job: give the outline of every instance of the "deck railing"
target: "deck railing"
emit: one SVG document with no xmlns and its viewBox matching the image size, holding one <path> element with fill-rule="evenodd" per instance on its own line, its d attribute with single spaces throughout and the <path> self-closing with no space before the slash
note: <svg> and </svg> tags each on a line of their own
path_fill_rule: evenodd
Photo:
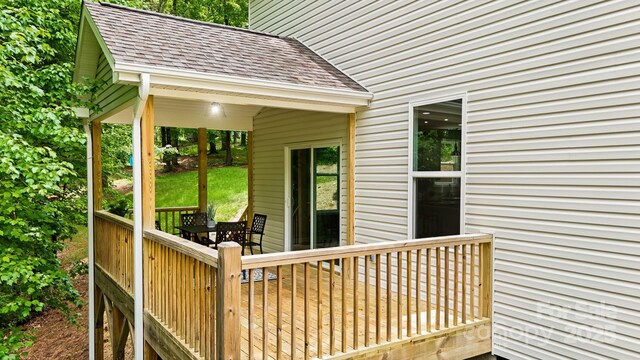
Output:
<svg viewBox="0 0 640 360">
<path fill-rule="evenodd" d="M 158 221 L 162 230 L 163 231 L 170 234 L 177 234 L 175 227 L 180 225 L 180 216 L 183 214 L 187 214 L 194 213 L 199 211 L 199 206 L 186 206 L 184 207 L 171 207 L 155 208 L 155 220 Z M 126 218 L 132 219 L 132 212 L 130 209 L 126 214 Z"/>
<path fill-rule="evenodd" d="M 99 266 L 108 274 L 124 289 L 130 294 L 133 294 L 133 221 L 110 213 L 106 211 L 96 211 L 94 219 L 95 245 L 95 263 Z"/>
<path fill-rule="evenodd" d="M 181 340 L 192 353 L 206 359 L 212 359 L 216 348 L 216 301 L 218 252 L 182 238 L 159 231 L 145 231 L 143 244 L 144 258 L 144 298 L 145 310 L 167 329 L 169 333 Z"/>
<path fill-rule="evenodd" d="M 473 323 L 491 317 L 491 235 L 463 235 L 458 236 L 351 246 L 336 248 L 250 256 L 242 257 L 242 270 L 248 272 L 248 285 L 242 296 L 247 305 L 243 316 L 246 320 L 242 348 L 250 358 L 320 358 L 324 356 L 350 356 L 400 344 L 427 334 L 449 330 L 460 325 Z M 275 274 L 277 280 L 256 285 L 253 274 L 257 271 Z"/>
<path fill-rule="evenodd" d="M 416 351 L 412 346 L 455 333 L 462 329 L 490 325 L 491 309 L 491 235 L 466 235 L 371 244 L 241 257 L 239 244 L 223 243 L 218 252 L 162 231 L 146 230 L 143 237 L 143 255 L 145 340 L 164 358 L 217 359 L 236 358 L 275 359 L 364 357 L 385 353 L 398 357 Z M 98 210 L 95 214 L 96 246 L 96 265 L 128 294 L 129 300 L 115 293 L 124 308 L 133 308 L 133 227 L 132 221 Z M 464 358 L 490 349 L 490 339 L 473 348 L 475 352 L 455 353 Z M 460 344 L 472 341 L 465 335 L 450 342 Z M 418 351 L 437 351 L 436 345 Z M 113 289 L 107 286 L 104 290 L 107 297 Z"/>
</svg>

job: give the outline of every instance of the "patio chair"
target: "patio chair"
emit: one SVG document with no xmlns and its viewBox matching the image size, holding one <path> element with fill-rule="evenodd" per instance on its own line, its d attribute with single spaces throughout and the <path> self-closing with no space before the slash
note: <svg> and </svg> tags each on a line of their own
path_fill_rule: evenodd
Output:
<svg viewBox="0 0 640 360">
<path fill-rule="evenodd" d="M 155 230 L 162 231 L 161 225 L 160 221 L 156 220 L 155 221 Z"/>
<path fill-rule="evenodd" d="M 219 244 L 226 241 L 235 241 L 242 246 L 242 255 L 244 255 L 244 248 L 246 240 L 246 231 L 247 221 L 241 221 L 239 222 L 218 222 L 216 225 L 216 237 L 213 246 L 216 250 Z"/>
<path fill-rule="evenodd" d="M 263 252 L 263 239 L 264 231 L 266 223 L 267 215 L 259 214 L 254 214 L 251 227 L 247 232 L 248 234 L 248 239 L 245 246 L 248 246 L 252 255 L 254 254 L 253 250 L 253 246 L 259 246 L 261 255 Z M 259 240 L 254 240 L 254 235 L 257 237 L 259 234 Z"/>
<path fill-rule="evenodd" d="M 188 214 L 181 214 L 180 217 L 182 226 L 198 226 L 207 224 L 207 217 L 206 213 L 192 213 Z M 183 231 L 181 231 L 181 237 L 189 240 L 199 242 L 198 234 L 194 234 Z"/>
</svg>

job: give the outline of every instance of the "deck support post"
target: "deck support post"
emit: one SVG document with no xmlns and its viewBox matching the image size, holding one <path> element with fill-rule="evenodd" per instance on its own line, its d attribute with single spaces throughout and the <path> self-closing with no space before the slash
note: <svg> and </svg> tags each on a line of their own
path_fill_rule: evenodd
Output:
<svg viewBox="0 0 640 360">
<path fill-rule="evenodd" d="M 94 210 L 102 210 L 102 180 L 101 157 L 101 124 L 98 122 L 91 123 L 87 119 L 84 124 L 84 128 L 87 141 L 86 147 L 87 155 L 87 186 L 88 232 L 89 282 L 88 286 L 89 292 L 89 360 L 102 360 L 104 355 L 102 344 L 103 342 L 103 335 L 101 323 L 102 315 L 97 313 L 96 308 L 96 291 L 94 271 L 95 262 L 94 251 Z"/>
<path fill-rule="evenodd" d="M 198 206 L 200 212 L 206 212 L 208 199 L 207 198 L 208 193 L 207 174 L 208 159 L 207 154 L 208 136 L 206 128 L 198 128 Z"/>
<path fill-rule="evenodd" d="M 154 127 L 154 101 L 153 96 L 149 96 L 146 102 L 143 112 L 141 122 L 141 141 L 142 159 L 141 163 L 142 167 L 142 219 L 143 229 L 152 231 L 155 227 L 155 151 L 154 140 L 155 136 Z"/>
<path fill-rule="evenodd" d="M 143 271 L 143 233 L 145 229 L 153 229 L 155 225 L 155 190 L 154 181 L 155 177 L 154 168 L 155 155 L 154 142 L 154 116 L 153 97 L 149 96 L 150 84 L 150 75 L 144 73 L 140 75 L 139 96 L 133 110 L 133 124 L 132 128 L 133 142 L 133 234 L 134 306 L 133 312 L 134 328 L 134 348 L 138 350 L 134 355 L 134 360 L 143 360 L 144 352 L 144 293 L 143 286 L 144 282 Z"/>
<path fill-rule="evenodd" d="M 102 172 L 101 149 L 101 142 L 102 128 L 100 122 L 93 122 L 91 126 L 92 140 L 91 144 L 92 148 L 92 171 L 93 179 L 92 177 L 93 185 L 93 210 L 102 210 Z"/>
<path fill-rule="evenodd" d="M 253 218 L 253 131 L 247 131 L 247 162 L 248 190 L 248 196 L 247 217 L 247 221 L 251 221 Z"/>
<path fill-rule="evenodd" d="M 241 271 L 242 266 L 241 253 L 241 246 L 234 242 L 224 242 L 218 245 L 218 253 L 219 253 L 217 274 L 218 280 L 216 296 L 216 330 L 217 358 L 221 360 L 240 359 L 241 355 L 240 348 L 241 335 L 240 320 L 241 290 Z"/>
<path fill-rule="evenodd" d="M 493 240 L 491 242 L 480 244 L 480 282 L 480 307 L 479 311 L 481 317 L 488 318 L 492 318 L 492 292 L 493 270 L 492 264 L 493 260 L 492 250 Z"/>
<path fill-rule="evenodd" d="M 355 140 L 356 118 L 356 114 L 351 112 L 348 116 L 348 133 L 349 137 L 348 142 L 348 174 L 347 223 L 347 245 L 351 245 L 355 244 L 355 183 Z M 354 274 L 358 269 L 352 269 L 349 258 L 345 264 L 347 278 L 352 279 Z"/>
<path fill-rule="evenodd" d="M 104 360 L 104 320 L 105 304 L 103 294 L 99 287 L 95 286 L 94 289 L 95 299 L 96 303 L 94 304 L 95 310 L 94 320 L 93 325 L 93 330 L 95 334 L 93 342 L 94 346 L 95 358 L 97 360 Z"/>
</svg>

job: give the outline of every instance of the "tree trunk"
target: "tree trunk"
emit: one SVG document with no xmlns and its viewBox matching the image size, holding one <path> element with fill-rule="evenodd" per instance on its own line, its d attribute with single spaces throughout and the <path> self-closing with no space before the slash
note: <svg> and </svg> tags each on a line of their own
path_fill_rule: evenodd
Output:
<svg viewBox="0 0 640 360">
<path fill-rule="evenodd" d="M 226 154 L 225 165 L 228 166 L 232 165 L 233 160 L 231 150 L 231 132 L 226 130 L 225 135 L 225 141 L 227 146 L 226 149 Z"/>
<path fill-rule="evenodd" d="M 227 150 L 229 146 L 228 147 L 227 137 L 228 131 L 221 131 L 221 150 L 225 151 L 226 150 Z"/>
<path fill-rule="evenodd" d="M 236 131 L 234 131 L 233 134 L 233 144 L 236 145 L 237 145 L 238 136 L 238 132 Z"/>
<path fill-rule="evenodd" d="M 169 137 L 172 147 L 178 150 L 178 134 L 177 129 L 173 128 L 168 128 L 169 132 Z M 178 165 L 178 156 L 173 156 L 171 162 L 173 167 L 177 167 Z"/>
<path fill-rule="evenodd" d="M 246 146 L 247 144 L 247 133 L 243 131 L 242 133 L 241 131 L 240 144 L 242 146 Z"/>
<path fill-rule="evenodd" d="M 209 153 L 207 153 L 211 155 L 213 154 L 217 154 L 218 152 L 216 148 L 216 146 L 215 141 L 210 141 L 209 144 Z"/>
</svg>

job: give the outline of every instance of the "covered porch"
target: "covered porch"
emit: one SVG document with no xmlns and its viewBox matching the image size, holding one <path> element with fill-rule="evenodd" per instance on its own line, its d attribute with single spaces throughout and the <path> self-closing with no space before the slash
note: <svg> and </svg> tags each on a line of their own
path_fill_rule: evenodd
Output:
<svg viewBox="0 0 640 360">
<path fill-rule="evenodd" d="M 90 264 L 90 356 L 102 359 L 103 325 L 107 321 L 115 359 L 123 357 L 125 344 L 131 338 L 136 358 L 191 359 L 256 358 L 377 358 L 388 356 L 418 359 L 430 354 L 461 359 L 491 351 L 491 236 L 478 234 L 355 245 L 355 137 L 357 109 L 367 106 L 372 94 L 295 40 L 157 15 L 112 5 L 87 3 L 83 9 L 76 75 L 107 80 L 91 100 L 99 110 L 79 109 L 85 115 L 88 140 Z M 182 213 L 207 210 L 206 129 L 248 130 L 248 207 L 244 216 L 249 222 L 255 212 L 268 214 L 265 254 L 241 256 L 240 245 L 225 242 L 216 250 L 173 235 Z M 292 157 L 295 150 L 309 149 L 309 154 L 328 146 L 338 147 L 336 170 L 323 175 L 336 177 L 337 247 L 320 248 L 316 231 L 307 250 L 293 251 L 296 234 L 323 226 L 316 217 L 306 224 L 296 216 L 293 198 Z M 154 128 L 158 126 L 198 128 L 199 148 L 198 204 L 184 208 L 155 208 Z M 133 136 L 134 209 L 130 220 L 102 210 L 101 157 L 101 123 L 132 124 Z M 199 57 L 209 48 L 180 32 L 191 25 L 210 47 L 244 45 L 251 48 L 222 64 L 215 54 Z M 151 29 L 163 28 L 191 44 L 182 49 L 178 40 L 168 43 Z M 313 165 L 308 169 L 315 177 L 324 173 Z M 123 28 L 129 39 L 121 43 Z"/>
</svg>

